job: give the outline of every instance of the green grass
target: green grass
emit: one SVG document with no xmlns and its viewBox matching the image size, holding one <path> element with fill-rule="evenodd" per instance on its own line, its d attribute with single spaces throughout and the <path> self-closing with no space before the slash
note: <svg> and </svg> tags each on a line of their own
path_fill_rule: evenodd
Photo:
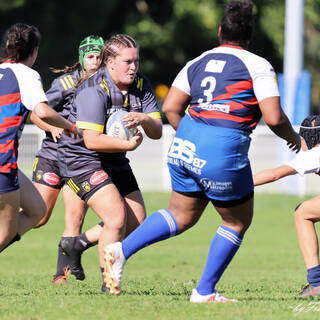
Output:
<svg viewBox="0 0 320 320">
<path fill-rule="evenodd" d="M 320 319 L 320 300 L 297 300 L 296 295 L 306 282 L 306 274 L 302 258 L 297 243 L 292 215 L 295 207 L 302 199 L 287 195 L 265 195 L 257 194 L 255 200 L 255 216 L 251 227 L 247 233 L 241 248 L 216 287 L 222 295 L 240 300 L 237 304 L 190 304 L 188 300 L 192 289 L 200 278 L 211 239 L 219 224 L 219 217 L 212 207 L 208 208 L 196 226 L 182 235 L 151 246 L 139 252 L 128 261 L 123 276 L 123 294 L 117 297 L 100 294 L 101 277 L 98 265 L 97 247 L 92 248 L 83 255 L 83 263 L 86 273 L 86 280 L 82 282 L 70 277 L 71 287 L 58 287 L 51 285 L 52 276 L 55 272 L 57 247 L 63 228 L 63 203 L 59 201 L 49 223 L 41 229 L 34 230 L 25 235 L 21 241 L 2 253 L 0 257 L 1 274 L 0 283 L 0 319 L 27 319 L 31 320 L 50 319 L 186 319 L 277 319 Z M 167 206 L 169 197 L 169 193 L 144 193 L 148 213 Z M 89 210 L 84 228 L 94 225 L 98 220 L 94 213 Z"/>
</svg>

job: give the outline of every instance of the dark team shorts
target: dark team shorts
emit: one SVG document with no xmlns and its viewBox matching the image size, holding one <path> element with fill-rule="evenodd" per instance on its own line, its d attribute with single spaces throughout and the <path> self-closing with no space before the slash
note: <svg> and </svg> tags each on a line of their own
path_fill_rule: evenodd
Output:
<svg viewBox="0 0 320 320">
<path fill-rule="evenodd" d="M 0 173 L 0 194 L 3 194 L 9 192 L 14 191 L 19 189 L 19 184 L 18 175 L 15 171 L 14 173 Z"/>
<path fill-rule="evenodd" d="M 104 186 L 109 184 L 113 182 L 119 191 L 119 192 L 123 197 L 131 193 L 131 192 L 139 190 L 139 188 L 135 177 L 131 169 L 117 172 L 112 170 L 108 170 L 108 173 L 102 169 L 93 169 L 88 171 L 84 174 L 74 177 L 67 179 L 66 183 L 81 199 L 87 202 L 93 194 Z"/>
<path fill-rule="evenodd" d="M 42 184 L 55 189 L 60 189 L 64 186 L 65 182 L 64 178 L 60 176 L 58 162 L 59 161 L 55 160 L 48 159 L 41 157 L 36 157 L 34 162 L 33 165 L 33 172 L 32 181 L 37 183 Z"/>
<path fill-rule="evenodd" d="M 229 128 L 211 126 L 206 124 L 197 122 L 185 116 L 180 123 L 173 142 L 169 150 L 167 161 L 171 177 L 172 189 L 187 196 L 198 197 L 206 197 L 210 199 L 213 204 L 222 207 L 228 207 L 240 204 L 245 202 L 253 196 L 253 182 L 250 164 L 248 157 L 248 151 L 250 144 L 250 139 L 249 134 L 240 130 Z"/>
</svg>

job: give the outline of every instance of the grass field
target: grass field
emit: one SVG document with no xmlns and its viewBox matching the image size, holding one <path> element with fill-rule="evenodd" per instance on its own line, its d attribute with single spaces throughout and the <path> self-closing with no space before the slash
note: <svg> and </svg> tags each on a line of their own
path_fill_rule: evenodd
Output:
<svg viewBox="0 0 320 320">
<path fill-rule="evenodd" d="M 123 277 L 123 294 L 117 297 L 100 294 L 101 280 L 96 247 L 89 250 L 83 255 L 83 263 L 86 273 L 86 281 L 80 282 L 71 277 L 72 287 L 58 287 L 51 285 L 52 276 L 55 272 L 57 247 L 63 228 L 63 206 L 61 200 L 57 205 L 50 221 L 44 228 L 31 231 L 19 242 L 1 254 L 0 261 L 1 270 L 0 287 L 0 319 L 27 319 L 31 320 L 50 319 L 205 319 L 277 319 L 320 319 L 320 300 L 304 300 L 295 298 L 302 285 L 306 284 L 306 274 L 302 258 L 297 245 L 292 215 L 294 208 L 302 199 L 287 195 L 265 195 L 257 194 L 255 201 L 255 217 L 239 251 L 220 281 L 217 288 L 222 294 L 240 300 L 235 304 L 192 304 L 188 302 L 191 291 L 195 286 L 201 275 L 210 242 L 219 224 L 219 219 L 213 208 L 209 207 L 197 225 L 183 235 L 151 246 L 139 252 L 128 261 Z M 167 206 L 169 193 L 144 193 L 148 213 Z M 98 220 L 92 212 L 88 212 L 84 228 L 95 224 Z"/>
</svg>

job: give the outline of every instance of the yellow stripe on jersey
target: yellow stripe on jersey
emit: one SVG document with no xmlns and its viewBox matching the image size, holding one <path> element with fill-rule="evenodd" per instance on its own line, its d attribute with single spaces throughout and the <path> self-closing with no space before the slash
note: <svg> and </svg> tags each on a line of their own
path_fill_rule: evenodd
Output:
<svg viewBox="0 0 320 320">
<path fill-rule="evenodd" d="M 62 85 L 65 90 L 68 90 L 68 88 L 63 79 L 61 78 L 59 79 Z"/>
<path fill-rule="evenodd" d="M 68 186 L 76 193 L 78 193 L 80 189 L 74 182 L 71 178 L 67 181 Z"/>
<path fill-rule="evenodd" d="M 140 89 L 141 92 L 143 88 L 143 78 L 138 78 L 137 76 L 137 88 Z"/>
<path fill-rule="evenodd" d="M 68 76 L 67 76 L 63 78 L 68 87 L 68 89 L 74 88 L 73 87 L 73 86 L 69 79 L 68 80 Z"/>
<path fill-rule="evenodd" d="M 109 98 L 110 94 L 110 93 L 107 85 L 105 80 L 103 79 L 101 83 L 100 84 L 101 87 L 104 88 Z"/>
<path fill-rule="evenodd" d="M 97 131 L 102 133 L 104 130 L 104 125 L 96 124 L 91 122 L 81 121 L 76 121 L 76 126 L 80 129 L 84 129 Z"/>
<path fill-rule="evenodd" d="M 161 119 L 161 115 L 160 112 L 154 112 L 152 113 L 148 113 L 147 115 L 153 119 Z"/>
<path fill-rule="evenodd" d="M 69 80 L 73 88 L 74 87 L 75 87 L 76 84 L 75 83 L 72 77 L 70 76 L 72 75 L 68 75 L 67 77 Z"/>
<path fill-rule="evenodd" d="M 128 95 L 127 97 L 126 95 L 125 100 L 123 105 L 126 109 L 128 106 L 128 101 L 129 103 L 128 99 Z"/>
</svg>

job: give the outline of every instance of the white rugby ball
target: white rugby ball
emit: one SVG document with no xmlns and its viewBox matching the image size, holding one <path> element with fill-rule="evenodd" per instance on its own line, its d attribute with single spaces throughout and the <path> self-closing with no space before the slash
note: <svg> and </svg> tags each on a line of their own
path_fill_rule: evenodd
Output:
<svg viewBox="0 0 320 320">
<path fill-rule="evenodd" d="M 123 110 L 118 110 L 111 115 L 107 121 L 106 127 L 106 131 L 107 135 L 114 137 L 117 137 L 124 140 L 128 140 L 134 135 L 135 129 L 136 128 L 133 128 L 129 129 L 124 126 L 129 122 L 122 121 L 122 117 L 129 112 L 127 112 Z"/>
</svg>

